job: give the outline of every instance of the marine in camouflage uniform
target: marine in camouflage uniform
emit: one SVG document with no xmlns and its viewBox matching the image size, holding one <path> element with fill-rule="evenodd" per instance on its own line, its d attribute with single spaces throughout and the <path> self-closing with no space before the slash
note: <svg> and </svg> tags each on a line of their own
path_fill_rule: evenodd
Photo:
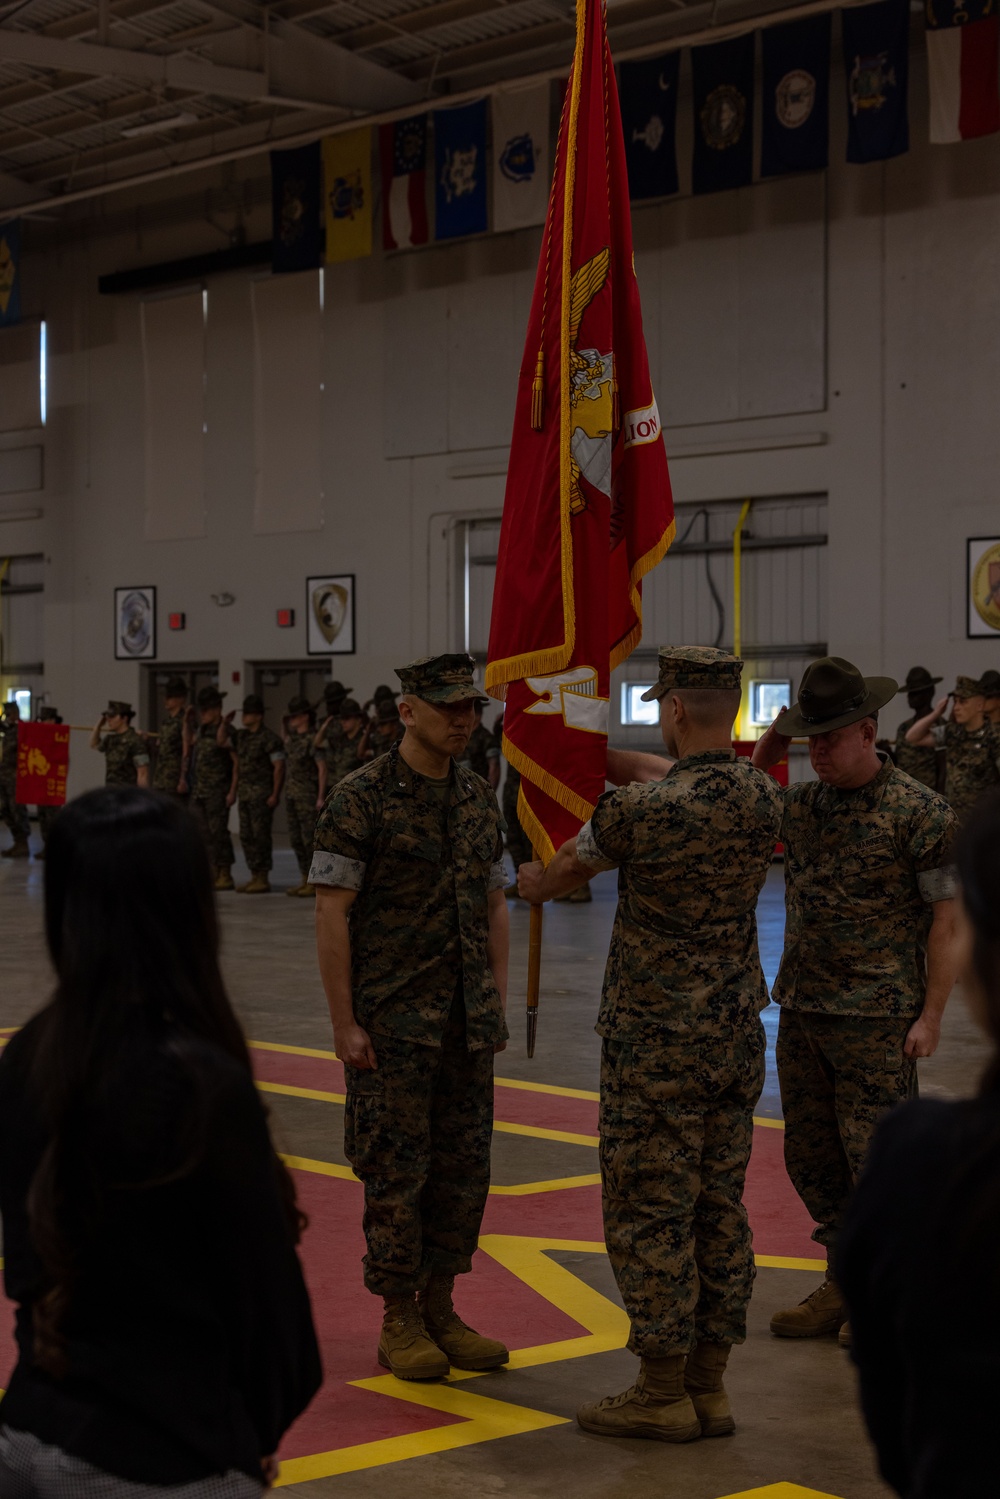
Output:
<svg viewBox="0 0 1000 1499">
<path fill-rule="evenodd" d="M 344 698 L 341 703 L 337 723 L 340 731 L 332 741 L 328 739 L 324 750 L 327 771 L 326 786 L 327 794 L 362 763 L 359 756 L 365 737 L 365 721 L 360 704 L 352 698 Z M 321 747 L 322 730 L 316 741 L 317 747 Z"/>
<path fill-rule="evenodd" d="M 1000 672 L 993 670 L 988 670 L 980 680 L 980 685 L 984 699 L 984 718 L 995 727 L 1000 728 Z"/>
<path fill-rule="evenodd" d="M 597 1434 L 651 1436 L 674 1442 L 734 1429 L 720 1378 L 731 1345 L 745 1341 L 746 1313 L 755 1274 L 750 1229 L 741 1196 L 752 1142 L 753 1112 L 764 1083 L 765 1039 L 759 1011 L 769 1002 L 757 947 L 756 904 L 774 853 L 783 810 L 777 782 L 731 750 L 731 727 L 739 707 L 742 661 L 707 646 L 661 649 L 658 681 L 645 697 L 664 699 L 662 728 L 675 763 L 655 759 L 663 779 L 626 785 L 601 797 L 589 822 L 557 854 L 538 892 L 550 899 L 600 870 L 619 869 L 619 896 L 597 1027 L 601 1038 L 600 1156 L 605 1237 L 611 1263 L 630 1322 L 629 1349 L 643 1360 L 636 1387 L 578 1412 L 580 1425 Z M 522 891 L 528 896 L 541 865 L 521 867 Z"/>
<path fill-rule="evenodd" d="M 961 823 L 965 822 L 982 796 L 1000 785 L 1000 727 L 987 720 L 984 713 L 985 699 L 979 680 L 959 676 L 952 697 L 961 701 L 969 715 L 966 722 L 951 721 L 937 724 L 931 730 L 935 743 L 944 749 L 946 760 L 944 795 Z"/>
<path fill-rule="evenodd" d="M 188 759 L 186 702 L 188 693 L 187 683 L 180 677 L 172 677 L 166 682 L 165 693 L 166 715 L 160 722 L 157 752 L 153 775 L 153 788 L 172 796 L 187 796 Z"/>
<path fill-rule="evenodd" d="M 2 858 L 29 858 L 30 824 L 26 808 L 16 802 L 19 709 L 15 701 L 3 703 L 3 712 L 0 718 L 0 817 L 5 822 L 13 837 L 13 844 L 2 852 Z"/>
<path fill-rule="evenodd" d="M 475 729 L 470 737 L 462 764 L 476 773 L 493 786 L 499 782 L 498 772 L 499 768 L 500 749 L 495 738 L 482 722 L 480 712 Z"/>
<path fill-rule="evenodd" d="M 48 837 L 53 823 L 56 817 L 61 810 L 61 806 L 48 804 L 37 806 L 37 815 L 38 827 L 42 840 L 42 850 L 35 855 L 36 859 L 44 859 L 47 846 Z M 56 707 L 49 705 L 44 705 L 39 708 L 37 717 L 39 722 L 61 724 L 63 721 Z"/>
<path fill-rule="evenodd" d="M 832 1274 L 802 1304 L 774 1315 L 770 1327 L 778 1336 L 807 1337 L 838 1331 L 846 1315 L 834 1272 L 837 1233 L 881 1111 L 917 1092 L 916 1063 L 904 1049 L 919 1050 L 916 1021 L 936 1027 L 952 984 L 948 955 L 940 968 L 929 967 L 930 934 L 937 910 L 946 930 L 954 884 L 950 861 L 957 820 L 945 800 L 876 754 L 870 721 L 898 689 L 892 678 L 863 678 L 857 668 L 837 657 L 813 662 L 803 676 L 797 705 L 779 716 L 768 738 L 784 747 L 782 736 L 808 735 L 818 780 L 787 788 L 781 834 L 785 852 L 786 922 L 784 951 L 773 997 L 782 1005 L 776 1054 L 783 1112 L 785 1164 L 792 1182 L 816 1225 L 812 1238 L 827 1248 Z M 862 784 L 833 785 L 841 770 L 824 758 L 821 740 L 855 724 Z M 934 958 L 944 950 L 935 934 Z M 872 743 L 862 739 L 867 719 Z"/>
<path fill-rule="evenodd" d="M 521 777 L 515 766 L 508 761 L 502 792 L 502 808 L 506 831 L 506 850 L 513 863 L 515 880 L 507 889 L 507 894 L 515 897 L 518 893 L 516 880 L 517 872 L 521 865 L 533 859 L 533 849 L 520 823 L 518 813 L 518 802 Z"/>
<path fill-rule="evenodd" d="M 897 768 L 933 790 L 938 790 L 938 761 L 940 753 L 934 746 L 917 746 L 909 743 L 906 738 L 907 731 L 931 710 L 933 702 L 933 688 L 943 679 L 933 676 L 924 667 L 913 667 L 908 672 L 906 680 L 899 692 L 906 692 L 912 716 L 899 725 L 892 749 L 893 758 Z"/>
<path fill-rule="evenodd" d="M 242 893 L 267 893 L 270 889 L 268 875 L 273 865 L 272 824 L 282 785 L 286 755 L 281 738 L 263 723 L 264 705 L 259 695 L 251 694 L 244 699 L 242 710 L 244 726 L 220 731 L 220 739 L 224 738 L 235 748 L 238 774 L 238 806 L 241 846 L 251 874 L 250 881 L 237 889 Z"/>
<path fill-rule="evenodd" d="M 130 726 L 133 713 L 130 703 L 112 700 L 92 735 L 91 745 L 106 757 L 105 785 L 148 785 L 150 755 L 145 739 Z M 120 729 L 104 728 L 105 724 L 119 719 L 123 725 Z"/>
<path fill-rule="evenodd" d="M 290 840 L 300 868 L 301 883 L 285 892 L 290 896 L 313 896 L 314 890 L 309 878 L 309 868 L 312 860 L 320 784 L 319 758 L 314 747 L 313 707 L 304 697 L 294 697 L 289 704 L 284 743 L 287 761 L 286 778 L 286 805 Z"/>
<path fill-rule="evenodd" d="M 495 799 L 478 778 L 457 766 L 436 743 L 433 760 L 448 771 L 440 780 L 418 773 L 407 759 L 409 732 L 402 744 L 351 774 L 332 792 L 319 819 L 310 882 L 321 889 L 320 929 L 347 916 L 350 958 L 349 995 L 341 995 L 339 972 L 322 968 L 346 1076 L 345 1152 L 365 1188 L 365 1286 L 386 1301 L 386 1316 L 379 1348 L 379 1361 L 405 1379 L 447 1374 L 449 1360 L 462 1368 L 495 1368 L 509 1357 L 503 1345 L 474 1333 L 458 1320 L 450 1303 L 453 1277 L 470 1270 L 489 1190 L 494 1050 L 507 1039 L 502 997 L 489 965 L 496 921 L 506 941 L 506 905 L 490 895 L 503 887 L 501 820 Z M 416 662 L 398 671 L 405 692 L 420 700 L 421 721 L 447 733 L 478 693 L 473 685 L 471 657 L 450 655 Z M 347 904 L 332 901 L 346 892 L 352 892 Z M 345 1059 L 359 1046 L 357 1065 Z"/>
<path fill-rule="evenodd" d="M 370 758 L 376 758 L 387 753 L 400 742 L 403 734 L 403 726 L 399 716 L 398 706 L 394 697 L 380 699 L 376 706 L 376 717 L 368 732 L 368 754 Z"/>
<path fill-rule="evenodd" d="M 215 872 L 215 890 L 230 890 L 234 888 L 231 871 L 235 858 L 229 827 L 229 799 L 234 791 L 235 757 L 233 750 L 218 743 L 218 733 L 222 718 L 223 695 L 214 686 L 205 686 L 197 694 L 197 706 L 201 720 L 195 740 L 192 792 L 192 809 L 202 826 Z"/>
</svg>

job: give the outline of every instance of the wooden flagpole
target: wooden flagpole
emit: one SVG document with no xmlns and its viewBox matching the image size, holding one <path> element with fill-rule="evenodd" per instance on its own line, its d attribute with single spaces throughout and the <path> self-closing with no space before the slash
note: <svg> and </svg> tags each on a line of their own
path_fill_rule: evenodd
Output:
<svg viewBox="0 0 1000 1499">
<path fill-rule="evenodd" d="M 527 1055 L 529 1059 L 533 1058 L 535 1050 L 540 990 L 540 975 L 544 906 L 532 904 L 530 908 L 528 965 L 526 1000 L 527 1032 Z M 540 857 L 535 849 L 535 858 Z"/>
</svg>

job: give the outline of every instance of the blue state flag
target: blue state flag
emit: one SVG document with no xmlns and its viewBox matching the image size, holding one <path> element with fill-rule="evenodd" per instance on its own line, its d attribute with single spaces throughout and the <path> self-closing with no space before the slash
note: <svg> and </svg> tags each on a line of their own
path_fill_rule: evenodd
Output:
<svg viewBox="0 0 1000 1499">
<path fill-rule="evenodd" d="M 906 153 L 909 148 L 908 107 L 908 56 L 909 0 L 881 0 L 877 4 L 843 10 L 842 19 L 848 110 L 847 162 L 863 163 L 887 159 Z"/>
<path fill-rule="evenodd" d="M 272 268 L 275 273 L 290 273 L 318 267 L 322 257 L 322 221 L 323 209 L 321 141 L 300 148 L 271 151 L 270 156 L 272 180 Z"/>
<path fill-rule="evenodd" d="M 21 318 L 20 272 L 20 252 L 21 248 L 20 221 L 13 220 L 0 225 L 0 326 L 8 326 L 19 322 Z"/>
<path fill-rule="evenodd" d="M 827 168 L 829 152 L 829 80 L 831 57 L 831 15 L 827 13 L 768 28 L 762 32 L 762 87 L 763 93 L 761 167 L 762 177 Z"/>
<path fill-rule="evenodd" d="M 620 97 L 630 196 L 631 200 L 642 200 L 675 194 L 679 188 L 676 155 L 676 120 L 680 54 L 679 50 L 654 59 L 622 63 L 620 73 Z"/>
<path fill-rule="evenodd" d="M 693 87 L 694 137 L 692 172 L 692 192 L 699 194 L 740 187 L 751 183 L 753 170 L 754 62 L 755 40 L 753 32 L 732 39 L 691 49 Z"/>
<path fill-rule="evenodd" d="M 487 171 L 487 127 L 486 100 L 482 99 L 463 106 L 434 111 L 435 201 L 435 240 L 442 240 L 486 232 L 488 225 Z"/>
</svg>

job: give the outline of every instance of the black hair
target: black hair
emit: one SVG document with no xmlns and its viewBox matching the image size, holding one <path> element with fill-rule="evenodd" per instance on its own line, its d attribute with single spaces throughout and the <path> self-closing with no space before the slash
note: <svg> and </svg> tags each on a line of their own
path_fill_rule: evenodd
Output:
<svg viewBox="0 0 1000 1499">
<path fill-rule="evenodd" d="M 206 1142 L 209 1102 L 219 1074 L 209 1048 L 217 1048 L 250 1074 L 249 1050 L 225 989 L 218 962 L 219 935 L 208 855 L 200 830 L 190 813 L 171 798 L 139 787 L 110 786 L 87 793 L 64 807 L 49 833 L 45 870 L 45 932 L 57 979 L 54 995 L 34 1023 L 28 1082 L 48 1139 L 27 1199 L 31 1233 L 44 1270 L 44 1287 L 34 1306 L 35 1358 L 40 1367 L 57 1376 L 65 1370 L 65 1325 L 80 1260 L 101 1221 L 103 1200 L 109 1189 L 143 1190 L 185 1177 L 199 1164 Z M 295 1236 L 302 1230 L 290 1178 L 276 1156 L 275 1167 Z"/>
</svg>

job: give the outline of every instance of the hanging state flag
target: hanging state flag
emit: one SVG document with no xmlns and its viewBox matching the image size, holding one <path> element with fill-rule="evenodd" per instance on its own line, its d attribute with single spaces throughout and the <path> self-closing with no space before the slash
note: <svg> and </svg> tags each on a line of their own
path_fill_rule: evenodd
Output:
<svg viewBox="0 0 1000 1499">
<path fill-rule="evenodd" d="M 20 272 L 21 238 L 19 221 L 13 220 L 0 226 L 0 326 L 7 326 L 19 322 L 21 318 Z"/>
<path fill-rule="evenodd" d="M 426 244 L 429 238 L 426 192 L 427 115 L 418 115 L 380 126 L 380 151 L 383 199 L 383 246 L 387 251 Z"/>
<path fill-rule="evenodd" d="M 693 192 L 699 194 L 737 188 L 751 183 L 753 170 L 754 35 L 750 33 L 732 39 L 691 49 L 694 109 Z"/>
<path fill-rule="evenodd" d="M 1000 59 L 1000 17 L 994 12 L 993 0 L 927 0 L 927 44 L 930 91 L 930 142 L 947 143 L 985 136 L 1000 131 L 1000 82 L 998 66 Z"/>
<path fill-rule="evenodd" d="M 492 165 L 493 205 L 493 227 L 496 233 L 544 224 L 551 178 L 550 141 L 550 85 L 546 82 L 529 88 L 499 90 L 492 98 L 493 160 Z"/>
<path fill-rule="evenodd" d="M 622 124 L 631 200 L 643 200 L 675 194 L 679 187 L 676 154 L 676 125 L 680 51 L 675 51 L 658 58 L 622 64 L 620 77 Z"/>
<path fill-rule="evenodd" d="M 588 818 L 605 785 L 610 674 L 641 639 L 641 579 L 664 555 L 673 537 L 673 506 L 665 450 L 649 370 L 635 273 L 621 117 L 601 0 L 577 0 L 577 33 L 572 74 L 562 115 L 552 188 L 519 380 L 499 547 L 486 679 L 487 691 L 505 700 L 504 753 L 521 774 L 519 806 L 522 826 L 545 861 Z"/>
<path fill-rule="evenodd" d="M 906 153 L 909 148 L 908 103 L 908 64 L 909 0 L 882 0 L 874 5 L 844 9 L 842 21 L 848 105 L 847 162 L 864 163 L 887 159 Z"/>
<path fill-rule="evenodd" d="M 762 88 L 763 92 L 761 166 L 762 178 L 799 171 L 824 170 L 829 164 L 829 81 L 831 58 L 831 18 L 829 12 L 762 30 Z"/>
<path fill-rule="evenodd" d="M 15 797 L 19 805 L 60 806 L 65 804 L 69 759 L 70 726 L 43 722 L 20 722 L 18 729 L 18 753 Z"/>
<path fill-rule="evenodd" d="M 435 240 L 443 240 L 486 232 L 488 225 L 487 175 L 487 102 L 482 98 L 467 105 L 434 111 L 435 205 Z"/>
<path fill-rule="evenodd" d="M 321 147 L 318 141 L 304 147 L 270 153 L 272 181 L 272 268 L 275 273 L 291 273 L 318 267 L 321 260 L 322 189 L 321 184 Z"/>
<path fill-rule="evenodd" d="M 369 256 L 372 250 L 371 132 L 368 126 L 329 137 L 323 141 L 325 235 L 325 260 L 330 264 Z"/>
</svg>

